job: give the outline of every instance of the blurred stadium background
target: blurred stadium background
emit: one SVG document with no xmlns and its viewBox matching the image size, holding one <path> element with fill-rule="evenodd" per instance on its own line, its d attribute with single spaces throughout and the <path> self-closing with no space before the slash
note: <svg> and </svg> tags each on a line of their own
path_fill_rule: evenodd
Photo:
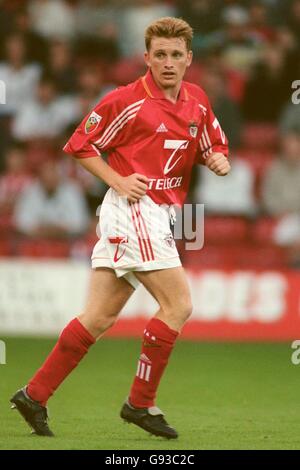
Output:
<svg viewBox="0 0 300 470">
<path fill-rule="evenodd" d="M 215 339 L 257 339 L 280 340 L 293 339 L 299 326 L 300 210 L 300 105 L 292 104 L 292 82 L 300 77 L 300 1 L 171 0 L 167 1 L 143 0 L 132 1 L 114 0 L 1 0 L 0 5 L 0 79 L 6 84 L 6 104 L 0 104 L 0 334 L 56 334 L 65 323 L 84 304 L 90 253 L 96 238 L 96 210 L 107 188 L 83 170 L 70 158 L 63 154 L 62 147 L 78 123 L 104 94 L 114 87 L 128 83 L 145 72 L 142 56 L 144 28 L 155 18 L 168 15 L 182 16 L 194 27 L 194 61 L 185 78 L 203 86 L 229 139 L 231 150 L 232 173 L 224 179 L 216 177 L 203 167 L 196 168 L 188 201 L 205 203 L 205 249 L 197 251 L 184 251 L 184 244 L 179 244 L 184 265 L 188 268 L 195 307 L 194 316 L 184 330 L 185 337 Z M 141 288 L 123 311 L 122 320 L 110 333 L 117 335 L 139 334 L 145 318 L 152 313 L 154 304 Z"/>
<path fill-rule="evenodd" d="M 97 209 L 106 190 L 105 186 L 86 173 L 69 157 L 63 154 L 62 147 L 78 123 L 108 90 L 134 80 L 146 70 L 142 61 L 144 28 L 155 18 L 168 15 L 182 16 L 194 27 L 194 61 L 185 78 L 203 86 L 230 141 L 232 173 L 224 179 L 216 177 L 203 167 L 196 168 L 188 201 L 205 203 L 205 247 L 198 251 L 185 251 L 183 242 L 179 244 L 182 260 L 188 271 L 195 310 L 181 337 L 190 341 L 180 341 L 160 390 L 160 406 L 165 407 L 183 436 L 178 445 L 184 448 L 298 448 L 299 430 L 297 387 L 300 379 L 297 369 L 290 363 L 291 347 L 277 342 L 297 340 L 300 324 L 300 105 L 292 103 L 293 81 L 300 78 L 300 1 L 263 0 L 259 1 L 209 0 L 1 0 L 0 5 L 0 80 L 6 84 L 6 104 L 0 104 L 0 337 L 7 343 L 7 366 L 1 366 L 0 401 L 3 431 L 0 435 L 0 448 L 143 448 L 175 448 L 168 444 L 142 438 L 139 430 L 120 428 L 116 412 L 130 384 L 135 368 L 133 359 L 138 353 L 140 341 L 125 338 L 140 335 L 147 319 L 154 311 L 155 303 L 141 287 L 123 310 L 121 318 L 107 336 L 124 337 L 101 340 L 85 364 L 74 372 L 51 403 L 56 419 L 54 429 L 62 437 L 52 443 L 24 439 L 24 428 L 16 429 L 16 419 L 9 415 L 7 401 L 12 392 L 23 384 L 40 364 L 66 322 L 80 311 L 84 303 L 89 275 L 89 257 L 96 239 Z M 76 417 L 76 427 L 71 419 L 58 420 L 62 409 Z M 85 395 L 84 412 L 77 413 Z M 199 340 L 217 341 L 221 344 L 200 343 Z M 260 344 L 243 344 L 248 340 L 264 342 Z M 99 378 L 110 385 L 99 387 Z M 190 390 L 186 400 L 187 376 Z M 111 407 L 107 403 L 108 389 Z"/>
</svg>

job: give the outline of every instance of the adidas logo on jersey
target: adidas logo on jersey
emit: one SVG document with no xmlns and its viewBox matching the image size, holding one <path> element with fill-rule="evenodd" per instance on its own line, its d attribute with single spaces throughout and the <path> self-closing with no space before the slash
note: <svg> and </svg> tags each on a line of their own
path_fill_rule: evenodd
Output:
<svg viewBox="0 0 300 470">
<path fill-rule="evenodd" d="M 161 123 L 159 127 L 157 128 L 156 132 L 168 132 L 168 130 L 164 124 L 165 123 Z"/>
</svg>

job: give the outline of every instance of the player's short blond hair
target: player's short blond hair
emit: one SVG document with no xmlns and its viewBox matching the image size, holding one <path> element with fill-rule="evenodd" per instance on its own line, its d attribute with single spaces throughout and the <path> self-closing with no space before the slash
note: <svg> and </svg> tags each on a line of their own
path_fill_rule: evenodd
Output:
<svg viewBox="0 0 300 470">
<path fill-rule="evenodd" d="M 191 26 L 184 20 L 180 18 L 170 17 L 163 17 L 151 23 L 147 28 L 145 32 L 145 43 L 147 51 L 149 51 L 151 44 L 152 37 L 175 38 L 183 38 L 186 44 L 188 50 L 190 50 L 193 36 L 193 30 Z"/>
</svg>

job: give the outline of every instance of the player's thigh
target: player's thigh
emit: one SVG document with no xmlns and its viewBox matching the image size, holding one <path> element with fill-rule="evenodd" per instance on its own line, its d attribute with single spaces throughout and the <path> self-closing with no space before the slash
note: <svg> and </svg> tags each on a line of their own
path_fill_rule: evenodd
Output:
<svg viewBox="0 0 300 470">
<path fill-rule="evenodd" d="M 113 270 L 109 268 L 98 268 L 92 270 L 91 275 L 87 299 L 86 305 L 84 311 L 79 317 L 83 324 L 90 330 L 97 327 L 103 320 L 116 318 L 123 307 L 134 291 L 134 288 L 125 280 L 121 278 L 117 278 Z"/>
<path fill-rule="evenodd" d="M 138 279 L 153 296 L 157 301 L 162 309 L 166 312 L 188 318 L 192 310 L 192 304 L 190 290 L 184 268 L 180 266 L 172 268 L 152 271 L 135 271 L 135 275 Z"/>
</svg>

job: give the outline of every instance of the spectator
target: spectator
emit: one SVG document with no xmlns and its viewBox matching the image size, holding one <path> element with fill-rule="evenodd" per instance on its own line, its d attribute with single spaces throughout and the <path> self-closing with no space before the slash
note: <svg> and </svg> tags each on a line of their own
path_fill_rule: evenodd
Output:
<svg viewBox="0 0 300 470">
<path fill-rule="evenodd" d="M 78 236 L 84 233 L 88 227 L 88 212 L 85 200 L 82 192 L 77 184 L 68 180 L 62 180 L 59 173 L 59 168 L 57 162 L 49 161 L 43 163 L 40 167 L 39 176 L 36 182 L 25 190 L 18 202 L 15 213 L 15 220 L 17 229 L 22 233 L 30 237 L 53 238 L 53 239 L 70 238 Z"/>
<path fill-rule="evenodd" d="M 282 216 L 288 214 L 300 212 L 300 134 L 290 132 L 282 137 L 281 144 L 281 155 L 272 165 L 267 171 L 265 177 L 262 194 L 263 198 L 263 205 L 267 213 L 272 216 Z"/>
<path fill-rule="evenodd" d="M 300 269 L 300 214 L 294 214 L 296 213 L 286 215 L 279 219 L 277 225 L 274 230 L 273 238 L 275 243 L 281 246 L 285 247 L 288 255 L 289 263 L 290 267 L 296 269 Z"/>
<path fill-rule="evenodd" d="M 281 115 L 279 123 L 281 132 L 283 133 L 296 132 L 300 133 L 300 104 L 297 105 L 291 102 L 286 105 Z"/>
<path fill-rule="evenodd" d="M 74 93 L 76 86 L 76 73 L 77 73 L 73 64 L 72 50 L 69 44 L 63 41 L 55 40 L 50 43 L 50 48 L 47 66 L 48 73 L 52 76 L 56 83 L 59 93 L 63 94 Z"/>
<path fill-rule="evenodd" d="M 298 47 L 299 49 L 300 45 L 300 0 L 293 0 L 290 5 L 290 7 L 287 24 L 291 32 L 295 35 Z"/>
<path fill-rule="evenodd" d="M 241 117 L 239 109 L 237 105 L 233 100 L 229 98 L 225 90 L 224 84 L 226 80 L 224 76 L 221 72 L 213 67 L 206 67 L 203 71 L 201 81 L 201 85 L 207 94 L 209 98 L 215 113 L 222 123 L 222 127 L 230 143 L 231 148 L 235 148 L 240 144 L 241 122 Z"/>
<path fill-rule="evenodd" d="M 5 43 L 5 56 L 6 60 L 0 63 L 0 78 L 6 85 L 6 105 L 0 107 L 0 115 L 12 115 L 18 111 L 25 100 L 30 100 L 34 95 L 41 71 L 39 66 L 36 64 L 26 62 L 27 58 L 27 52 L 23 36 L 18 33 L 13 33 L 7 37 Z"/>
<path fill-rule="evenodd" d="M 7 36 L 11 31 L 11 24 L 13 23 L 14 17 L 13 13 L 9 7 L 8 2 L 8 1 L 2 0 L 0 3 L 0 44 L 3 44 L 4 41 Z"/>
<path fill-rule="evenodd" d="M 76 46 L 76 55 L 81 62 L 100 63 L 104 65 L 105 71 L 109 73 L 109 66 L 115 64 L 120 55 L 119 46 L 119 19 L 122 14 L 122 12 L 118 1 L 110 0 L 81 0 L 77 8 L 76 25 L 77 34 L 75 48 Z"/>
<path fill-rule="evenodd" d="M 97 36 L 105 38 L 111 38 L 116 40 L 118 37 L 118 27 L 117 23 L 120 10 L 117 5 L 113 5 L 111 1 L 103 0 L 81 0 L 78 7 L 76 20 L 78 33 L 85 36 Z"/>
<path fill-rule="evenodd" d="M 28 60 L 32 62 L 37 62 L 44 65 L 48 54 L 48 44 L 46 39 L 42 36 L 36 32 L 32 30 L 31 19 L 28 10 L 28 8 L 24 6 L 23 8 L 17 10 L 15 15 L 13 24 L 16 32 L 21 33 L 26 43 L 26 47 L 28 52 Z"/>
<path fill-rule="evenodd" d="M 289 71 L 287 70 L 285 56 L 284 52 L 275 45 L 269 45 L 265 47 L 262 59 L 257 64 L 246 85 L 244 99 L 242 104 L 245 120 L 253 122 L 261 122 L 276 123 L 278 119 L 286 101 L 291 93 L 290 88 Z"/>
<path fill-rule="evenodd" d="M 198 182 L 195 189 L 195 201 L 205 204 L 205 210 L 209 213 L 231 215 L 236 215 L 251 216 L 255 215 L 256 209 L 256 204 L 254 198 L 254 175 L 247 163 L 242 160 L 234 159 L 232 162 L 231 171 L 226 177 L 221 179 L 207 170 L 205 166 L 199 166 L 198 171 Z"/>
<path fill-rule="evenodd" d="M 222 3 L 218 0 L 177 0 L 175 3 L 179 17 L 183 17 L 194 29 L 194 39 L 193 41 L 195 52 L 199 46 L 201 47 L 206 35 L 220 28 L 221 24 L 221 20 L 220 16 Z"/>
<path fill-rule="evenodd" d="M 31 0 L 29 3 L 29 11 L 34 31 L 46 38 L 51 39 L 51 38 L 70 39 L 74 35 L 75 29 L 75 25 L 76 11 L 69 2 L 62 0 Z"/>
<path fill-rule="evenodd" d="M 79 72 L 78 79 L 78 98 L 82 117 L 86 115 L 89 111 L 92 108 L 99 102 L 101 98 L 115 87 L 114 85 L 104 85 L 102 73 L 98 67 L 91 66 L 85 68 Z"/>
<path fill-rule="evenodd" d="M 11 228 L 13 224 L 12 218 L 16 202 L 21 192 L 27 188 L 32 181 L 32 178 L 27 169 L 26 164 L 26 155 L 24 147 L 17 143 L 13 143 L 9 148 L 5 156 L 5 169 L 3 173 L 0 177 L 0 224 L 1 232 L 5 228 Z"/>
<path fill-rule="evenodd" d="M 249 16 L 247 10 L 239 6 L 230 6 L 225 8 L 222 13 L 222 19 L 224 24 L 223 28 L 208 35 L 203 45 L 207 50 L 220 49 L 228 67 L 246 74 L 257 60 L 259 56 L 262 43 L 257 36 L 249 30 Z"/>
<path fill-rule="evenodd" d="M 257 0 L 250 4 L 249 11 L 249 30 L 256 35 L 263 41 L 274 41 L 276 38 L 276 30 L 270 23 L 268 16 L 268 5 L 261 0 Z"/>
<path fill-rule="evenodd" d="M 145 48 L 144 43 L 144 33 L 145 29 L 151 22 L 160 17 L 169 16 L 173 16 L 174 10 L 167 2 L 163 1 L 163 2 L 156 0 L 133 0 L 130 6 L 126 6 L 119 16 L 120 22 L 120 34 L 119 38 L 120 42 L 120 48 L 126 56 L 133 56 L 142 54 Z"/>
<path fill-rule="evenodd" d="M 282 142 L 281 159 L 278 159 L 270 169 L 266 176 L 263 195 L 264 205 L 269 214 L 278 217 L 273 234 L 273 238 L 275 243 L 286 248 L 289 260 L 289 265 L 293 268 L 300 269 L 300 126 L 299 122 L 300 118 L 299 105 L 291 104 L 286 108 L 281 120 L 281 130 L 287 133 L 283 135 Z"/>
<path fill-rule="evenodd" d="M 21 141 L 30 141 L 36 139 L 52 139 L 59 136 L 69 124 L 79 119 L 77 103 L 73 98 L 61 97 L 58 96 L 55 81 L 50 77 L 44 76 L 39 83 L 35 100 L 25 103 L 18 113 L 13 124 L 12 131 L 15 138 Z"/>
</svg>

